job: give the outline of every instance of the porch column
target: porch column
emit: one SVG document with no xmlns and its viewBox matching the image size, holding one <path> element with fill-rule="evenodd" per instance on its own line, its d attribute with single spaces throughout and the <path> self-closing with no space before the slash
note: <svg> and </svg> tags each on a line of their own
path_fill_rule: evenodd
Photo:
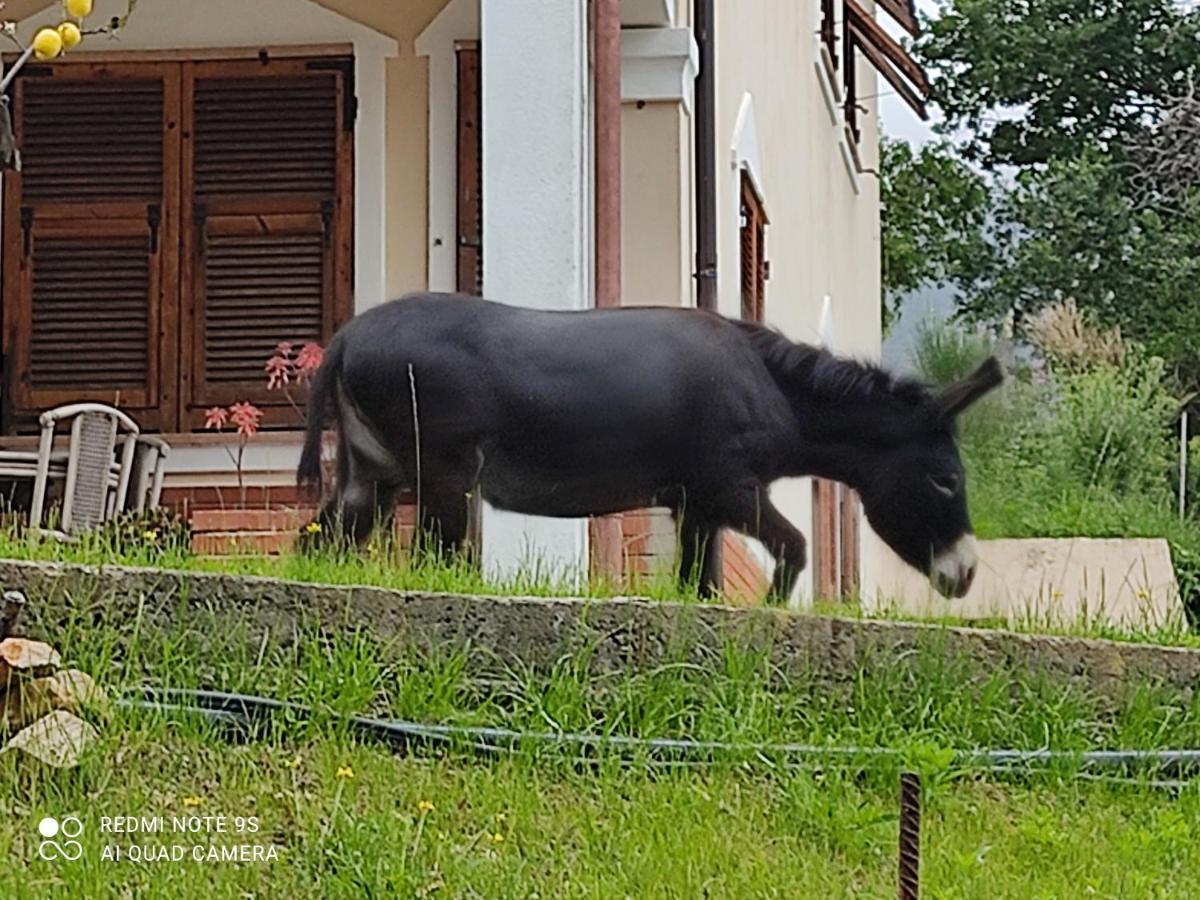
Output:
<svg viewBox="0 0 1200 900">
<path fill-rule="evenodd" d="M 579 310 L 591 306 L 587 180 L 589 167 L 587 109 L 588 54 L 585 0 L 479 0 L 482 91 L 484 293 L 489 299 L 533 308 Z M 484 504 L 482 560 L 490 576 L 509 576 L 525 566 L 554 574 L 586 575 L 588 558 L 587 520 L 544 519 L 496 510 Z"/>
</svg>

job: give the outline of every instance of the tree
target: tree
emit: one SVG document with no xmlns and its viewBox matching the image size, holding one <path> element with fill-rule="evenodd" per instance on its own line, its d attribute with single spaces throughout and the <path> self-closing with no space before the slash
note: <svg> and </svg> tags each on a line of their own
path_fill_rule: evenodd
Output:
<svg viewBox="0 0 1200 900">
<path fill-rule="evenodd" d="M 937 151 L 950 157 L 933 170 L 939 177 L 969 164 L 987 173 L 989 207 L 972 215 L 986 219 L 982 252 L 973 238 L 964 244 L 954 226 L 959 216 L 953 195 L 927 184 L 922 188 L 949 213 L 931 217 L 920 198 L 898 189 L 884 195 L 893 205 L 885 217 L 885 260 L 928 256 L 937 272 L 899 265 L 895 284 L 905 291 L 917 281 L 946 281 L 957 287 L 963 315 L 976 318 L 1031 314 L 1048 304 L 1070 298 L 1103 324 L 1120 325 L 1124 333 L 1164 357 L 1192 387 L 1200 381 L 1200 156 L 1196 83 L 1200 68 L 1200 7 L 1167 0 L 947 0 L 914 49 L 933 76 L 934 100 L 947 118 L 942 130 L 960 137 Z M 892 152 L 888 158 L 903 170 L 913 168 L 915 156 Z M 934 222 L 932 229 L 914 226 L 914 222 Z"/>
<path fill-rule="evenodd" d="M 1200 63 L 1200 9 L 1171 0 L 946 0 L 939 15 L 928 22 L 915 51 L 932 75 L 933 99 L 945 116 L 947 129 L 971 132 L 961 146 L 964 156 L 990 167 L 1000 164 L 1025 167 L 1076 156 L 1089 147 L 1116 154 L 1155 120 Z"/>
<path fill-rule="evenodd" d="M 957 158 L 948 144 L 930 145 L 915 152 L 907 143 L 884 138 L 881 144 L 881 210 L 883 243 L 882 262 L 884 293 L 883 313 L 885 326 L 895 319 L 898 299 L 928 283 L 942 284 L 967 277 L 967 273 L 981 271 L 992 252 L 984 233 L 990 199 L 987 181 Z"/>
<path fill-rule="evenodd" d="M 1106 324 L 1119 325 L 1123 333 L 1169 361 L 1188 384 L 1200 384 L 1200 316 L 1196 312 L 1200 294 L 1200 203 L 1194 198 L 1174 211 L 1141 206 L 1130 192 L 1127 174 L 1105 154 L 1089 149 L 1076 158 L 1051 162 L 1045 169 L 1020 172 L 1012 189 L 998 195 L 990 240 L 995 250 L 983 270 L 958 269 L 955 280 L 963 296 L 961 310 L 974 318 L 994 318 L 1014 309 L 1018 317 L 1033 313 L 1049 304 L 1071 298 Z"/>
</svg>

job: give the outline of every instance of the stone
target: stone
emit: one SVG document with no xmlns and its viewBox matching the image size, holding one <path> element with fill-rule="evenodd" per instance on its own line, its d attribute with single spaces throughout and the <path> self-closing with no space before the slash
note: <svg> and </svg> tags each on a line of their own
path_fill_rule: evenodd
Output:
<svg viewBox="0 0 1200 900">
<path fill-rule="evenodd" d="M 94 727 L 78 717 L 66 711 L 58 710 L 45 716 L 16 734 L 0 752 L 19 751 L 55 768 L 71 768 L 77 765 L 85 750 L 98 739 L 99 735 Z"/>
<path fill-rule="evenodd" d="M 8 686 L 13 679 L 18 677 L 33 678 L 46 676 L 55 673 L 61 664 L 61 659 L 57 651 L 46 643 L 24 638 L 10 638 L 0 641 L 0 690 Z"/>
<path fill-rule="evenodd" d="M 65 670 L 50 676 L 31 679 L 22 679 L 12 684 L 6 692 L 0 695 L 0 731 L 16 732 L 30 725 L 52 711 L 59 710 L 80 714 L 86 709 L 102 713 L 107 710 L 107 698 L 89 675 L 77 670 Z"/>
<path fill-rule="evenodd" d="M 36 600 L 32 610 L 49 631 L 86 608 L 90 621 L 120 630 L 136 623 L 143 636 L 156 629 L 190 628 L 214 634 L 225 628 L 262 647 L 286 647 L 307 626 L 338 633 L 358 627 L 378 641 L 381 654 L 399 656 L 413 650 L 464 653 L 471 668 L 490 676 L 507 671 L 549 671 L 566 656 L 579 656 L 595 674 L 645 671 L 677 660 L 680 652 L 697 664 L 710 664 L 731 647 L 764 654 L 783 690 L 791 678 L 813 675 L 832 685 L 850 684 L 865 666 L 904 666 L 916 653 L 931 652 L 959 660 L 977 676 L 1031 673 L 1080 688 L 1110 704 L 1144 684 L 1159 685 L 1179 702 L 1187 702 L 1200 684 L 1200 649 L 923 624 L 821 616 L 776 609 L 738 609 L 721 606 L 651 602 L 633 598 L 585 600 L 401 592 L 369 587 L 331 586 L 225 574 L 0 560 L 0 584 L 18 586 Z"/>
</svg>

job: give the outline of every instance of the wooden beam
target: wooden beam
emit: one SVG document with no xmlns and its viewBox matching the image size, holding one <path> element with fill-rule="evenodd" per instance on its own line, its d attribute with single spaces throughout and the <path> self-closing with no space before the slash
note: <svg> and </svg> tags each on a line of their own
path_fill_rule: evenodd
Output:
<svg viewBox="0 0 1200 900">
<path fill-rule="evenodd" d="M 622 165 L 621 104 L 620 0 L 591 0 L 593 55 L 594 159 L 594 275 L 595 307 L 613 308 L 621 306 Z M 623 536 L 620 516 L 601 516 L 589 520 L 589 538 L 592 575 L 615 587 L 623 583 Z"/>
<path fill-rule="evenodd" d="M 908 34 L 914 38 L 919 36 L 920 30 L 919 24 L 916 18 L 912 0 L 876 0 L 877 7 L 885 11 L 895 19 Z"/>
<path fill-rule="evenodd" d="M 916 92 L 900 75 L 888 59 L 855 28 L 851 28 L 851 35 L 854 46 L 862 52 L 897 93 L 914 111 L 923 120 L 928 120 L 928 113 L 924 97 Z"/>
<path fill-rule="evenodd" d="M 916 86 L 917 92 L 922 98 L 928 98 L 930 89 L 928 78 L 923 69 L 896 40 L 886 33 L 878 23 L 854 0 L 845 0 L 846 26 L 858 32 L 864 44 L 868 44 L 880 54 L 889 60 Z"/>
</svg>

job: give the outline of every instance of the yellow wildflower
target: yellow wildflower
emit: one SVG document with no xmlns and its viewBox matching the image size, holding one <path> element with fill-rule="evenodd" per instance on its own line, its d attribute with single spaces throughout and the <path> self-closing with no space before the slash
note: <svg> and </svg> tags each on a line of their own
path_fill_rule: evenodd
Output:
<svg viewBox="0 0 1200 900">
<path fill-rule="evenodd" d="M 505 841 L 505 837 L 501 832 L 496 832 L 491 835 L 491 841 L 496 844 L 500 844 Z"/>
<path fill-rule="evenodd" d="M 420 812 L 425 813 L 432 812 L 435 808 L 434 804 L 428 800 L 422 800 L 418 802 L 417 807 Z"/>
<path fill-rule="evenodd" d="M 143 537 L 146 541 L 153 542 L 158 539 L 158 535 L 156 531 L 150 530 L 144 531 Z"/>
<path fill-rule="evenodd" d="M 190 795 L 183 798 L 183 805 L 186 807 L 198 807 L 202 805 L 204 801 L 201 797 L 194 795 Z"/>
<path fill-rule="evenodd" d="M 348 765 L 346 766 L 342 766 L 337 769 L 336 777 L 340 779 L 354 779 L 354 774 L 353 769 Z"/>
<path fill-rule="evenodd" d="M 308 524 L 305 530 L 310 534 L 319 534 L 322 530 L 322 526 L 319 522 L 313 521 Z"/>
</svg>

